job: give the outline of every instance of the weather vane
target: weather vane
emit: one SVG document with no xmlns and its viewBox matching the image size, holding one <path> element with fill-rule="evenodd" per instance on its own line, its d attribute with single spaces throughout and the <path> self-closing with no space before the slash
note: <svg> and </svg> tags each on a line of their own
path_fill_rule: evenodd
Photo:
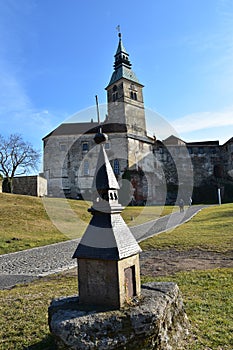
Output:
<svg viewBox="0 0 233 350">
<path fill-rule="evenodd" d="M 121 38 L 121 36 L 120 25 L 117 25 L 116 29 L 118 33 L 119 38 Z"/>
</svg>

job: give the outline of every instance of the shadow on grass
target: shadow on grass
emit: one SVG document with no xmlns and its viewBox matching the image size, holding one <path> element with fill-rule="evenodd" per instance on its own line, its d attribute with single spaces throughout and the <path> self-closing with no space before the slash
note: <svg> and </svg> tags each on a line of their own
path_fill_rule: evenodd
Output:
<svg viewBox="0 0 233 350">
<path fill-rule="evenodd" d="M 22 348 L 25 350 L 56 350 L 57 348 L 55 344 L 54 339 L 51 335 L 47 335 L 43 340 L 39 342 L 28 347 Z"/>
</svg>

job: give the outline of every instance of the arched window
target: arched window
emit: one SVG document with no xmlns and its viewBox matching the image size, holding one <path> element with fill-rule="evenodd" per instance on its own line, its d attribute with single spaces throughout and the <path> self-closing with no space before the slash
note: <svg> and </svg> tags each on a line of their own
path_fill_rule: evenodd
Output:
<svg viewBox="0 0 233 350">
<path fill-rule="evenodd" d="M 112 98 L 113 102 L 117 101 L 118 97 L 118 92 L 115 92 L 112 94 Z"/>
<path fill-rule="evenodd" d="M 113 86 L 112 101 L 115 102 L 118 98 L 118 89 L 117 85 L 115 85 Z"/>
<path fill-rule="evenodd" d="M 137 100 L 137 93 L 136 92 L 130 91 L 130 95 L 131 99 L 136 100 Z"/>
<path fill-rule="evenodd" d="M 121 174 L 120 173 L 120 168 L 118 159 L 115 159 L 114 162 L 114 167 L 113 171 L 114 169 L 114 174 L 117 175 Z"/>
</svg>

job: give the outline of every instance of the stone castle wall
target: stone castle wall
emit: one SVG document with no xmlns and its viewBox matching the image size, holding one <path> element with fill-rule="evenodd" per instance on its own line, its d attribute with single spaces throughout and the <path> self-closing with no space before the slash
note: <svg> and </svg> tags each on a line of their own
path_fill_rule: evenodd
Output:
<svg viewBox="0 0 233 350">
<path fill-rule="evenodd" d="M 47 195 L 47 180 L 40 176 L 34 175 L 36 176 L 30 176 L 14 177 L 13 182 L 13 193 L 16 194 L 27 195 L 41 197 Z"/>
</svg>

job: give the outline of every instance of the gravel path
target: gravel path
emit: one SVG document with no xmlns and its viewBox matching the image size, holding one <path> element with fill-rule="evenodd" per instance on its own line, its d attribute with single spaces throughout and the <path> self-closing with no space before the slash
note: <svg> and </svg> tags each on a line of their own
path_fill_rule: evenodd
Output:
<svg viewBox="0 0 233 350">
<path fill-rule="evenodd" d="M 57 272 L 66 270 L 76 266 L 76 259 L 72 259 L 72 256 L 78 244 L 79 239 L 76 239 L 41 247 L 3 255 L 0 256 L 0 289 L 10 288 L 18 283 L 22 283 L 29 282 L 36 278 Z M 201 210 L 204 206 L 194 206 L 187 209 L 182 213 L 177 212 L 137 226 L 131 227 L 131 230 L 138 242 L 154 235 L 173 228 L 191 219 L 195 214 Z"/>
</svg>

